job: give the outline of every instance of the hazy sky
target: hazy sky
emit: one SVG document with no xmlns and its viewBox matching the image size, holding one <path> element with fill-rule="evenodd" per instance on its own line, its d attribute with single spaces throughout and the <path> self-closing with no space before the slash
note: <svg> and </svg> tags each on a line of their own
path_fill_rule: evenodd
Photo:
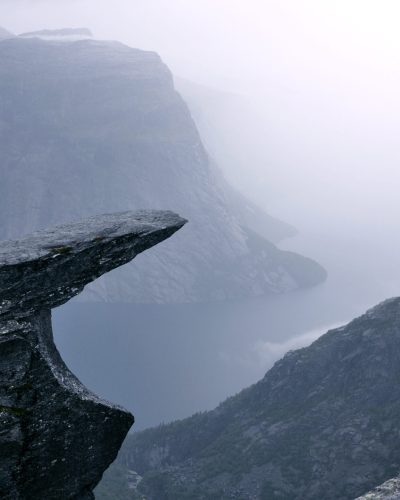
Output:
<svg viewBox="0 0 400 500">
<path fill-rule="evenodd" d="M 400 149 L 399 145 L 400 114 L 400 1 L 393 0 L 164 0 L 0 0 L 0 24 L 16 33 L 45 27 L 84 26 L 91 28 L 97 37 L 118 39 L 133 46 L 158 51 L 175 74 L 203 84 L 248 95 L 259 115 L 254 131 L 245 124 L 245 132 L 237 122 L 231 135 L 232 141 L 250 159 L 241 174 L 235 169 L 234 180 L 267 206 L 276 203 L 275 210 L 299 225 L 300 214 L 309 217 L 326 210 L 326 218 L 339 214 L 338 225 L 346 214 L 369 225 L 374 217 L 374 225 L 388 216 L 394 225 L 400 208 L 398 200 Z"/>
<path fill-rule="evenodd" d="M 400 70 L 396 68 L 400 46 L 400 34 L 398 29 L 400 5 L 397 0 L 339 0 L 334 2 L 325 0 L 67 0 L 0 0 L 1 24 L 17 32 L 26 31 L 44 27 L 85 26 L 92 28 L 98 37 L 121 39 L 134 46 L 156 50 L 165 58 L 174 71 L 204 82 L 224 82 L 238 88 L 241 81 L 261 86 L 267 82 L 259 82 L 260 76 L 267 77 L 269 82 L 293 86 L 288 80 L 295 76 L 294 86 L 309 84 L 310 77 L 331 88 L 352 81 L 356 86 L 362 74 L 383 72 L 388 79 Z"/>
</svg>

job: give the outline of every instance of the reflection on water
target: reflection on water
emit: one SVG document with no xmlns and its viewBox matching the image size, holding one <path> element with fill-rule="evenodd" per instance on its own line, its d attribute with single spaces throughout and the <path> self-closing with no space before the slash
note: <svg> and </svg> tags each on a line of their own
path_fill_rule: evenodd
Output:
<svg viewBox="0 0 400 500">
<path fill-rule="evenodd" d="M 365 249 L 361 241 L 358 252 L 352 240 L 350 253 L 345 243 L 327 239 L 315 240 L 309 235 L 307 240 L 315 257 L 327 267 L 330 275 L 328 281 L 319 287 L 282 296 L 228 303 L 173 305 L 88 304 L 72 302 L 54 312 L 54 321 L 56 342 L 68 366 L 87 386 L 105 398 L 123 405 L 136 415 L 136 429 L 179 418 L 216 406 L 220 401 L 261 378 L 265 372 L 285 351 L 308 344 L 321 333 L 362 313 L 367 308 L 395 293 L 400 277 L 399 252 L 389 249 L 393 254 L 381 256 L 386 247 Z M 310 249 L 298 238 L 287 244 L 311 255 Z"/>
</svg>

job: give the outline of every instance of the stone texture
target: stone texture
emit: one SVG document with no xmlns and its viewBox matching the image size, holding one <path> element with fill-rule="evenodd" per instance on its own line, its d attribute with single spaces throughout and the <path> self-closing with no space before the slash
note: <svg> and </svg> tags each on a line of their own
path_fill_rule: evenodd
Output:
<svg viewBox="0 0 400 500">
<path fill-rule="evenodd" d="M 400 500 L 400 477 L 396 477 L 389 480 L 384 483 L 368 493 L 362 496 L 357 498 L 357 500 Z"/>
<path fill-rule="evenodd" d="M 7 241 L 0 244 L 0 498 L 7 500 L 34 500 L 87 499 L 94 498 L 92 492 L 105 470 L 115 458 L 122 442 L 133 422 L 133 416 L 123 409 L 100 399 L 85 388 L 64 364 L 53 342 L 51 322 L 51 309 L 64 303 L 82 291 L 85 285 L 112 269 L 130 261 L 138 254 L 167 238 L 184 225 L 185 221 L 171 212 L 149 211 L 138 211 L 93 217 L 78 223 L 65 225 L 36 233 L 21 241 Z"/>
</svg>

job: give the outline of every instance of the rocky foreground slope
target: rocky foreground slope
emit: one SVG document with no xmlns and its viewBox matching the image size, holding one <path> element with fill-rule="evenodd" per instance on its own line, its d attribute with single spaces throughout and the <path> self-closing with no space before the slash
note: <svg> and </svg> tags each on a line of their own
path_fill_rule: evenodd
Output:
<svg viewBox="0 0 400 500">
<path fill-rule="evenodd" d="M 400 477 L 396 477 L 388 480 L 384 483 L 368 493 L 362 496 L 357 498 L 357 500 L 400 500 Z"/>
<path fill-rule="evenodd" d="M 68 42 L 69 30 L 46 31 L 0 40 L 0 238 L 16 238 L 30 231 L 93 214 L 140 208 L 173 209 L 185 214 L 191 222 L 173 240 L 169 241 L 158 251 L 149 251 L 131 268 L 104 278 L 88 289 L 86 297 L 96 300 L 150 302 L 181 302 L 235 298 L 283 292 L 317 284 L 325 279 L 325 271 L 314 261 L 293 253 L 280 251 L 274 243 L 294 232 L 291 227 L 268 216 L 233 190 L 210 160 L 185 103 L 175 90 L 171 73 L 157 54 L 131 48 L 119 43 L 89 39 Z M 85 30 L 71 33 L 84 37 Z"/>
<path fill-rule="evenodd" d="M 51 323 L 51 309 L 64 303 L 81 292 L 84 286 L 110 270 L 130 261 L 138 254 L 164 240 L 181 228 L 185 221 L 171 212 L 141 211 L 94 217 L 78 223 L 61 226 L 37 233 L 23 240 L 0 242 L 0 498 L 4 500 L 32 500 L 93 499 L 92 490 L 99 481 L 104 471 L 115 458 L 125 436 L 133 422 L 133 416 L 123 409 L 100 399 L 85 388 L 64 364 L 54 344 Z"/>
<path fill-rule="evenodd" d="M 226 401 L 213 411 L 197 414 L 187 419 L 129 436 L 116 463 L 109 471 L 97 494 L 99 500 L 111 498 L 144 498 L 149 500 L 218 499 L 351 500 L 361 495 L 397 474 L 400 469 L 400 434 L 399 430 L 400 396 L 400 298 L 395 298 L 384 302 L 342 328 L 329 331 L 309 347 L 289 353 L 270 370 L 261 381 Z M 365 498 L 392 498 L 375 496 Z"/>
</svg>

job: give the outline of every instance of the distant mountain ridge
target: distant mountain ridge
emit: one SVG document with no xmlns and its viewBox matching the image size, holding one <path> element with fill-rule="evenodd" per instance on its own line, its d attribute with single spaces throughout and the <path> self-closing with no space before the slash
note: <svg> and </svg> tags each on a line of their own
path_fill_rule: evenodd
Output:
<svg viewBox="0 0 400 500">
<path fill-rule="evenodd" d="M 128 438 L 115 465 L 108 472 L 97 496 L 98 500 L 109 499 L 111 490 L 119 491 L 119 499 L 142 498 L 148 500 L 209 500 L 213 499 L 268 500 L 352 500 L 397 474 L 400 469 L 400 437 L 398 422 L 400 408 L 400 297 L 385 301 L 345 326 L 328 332 L 308 347 L 287 353 L 259 382 L 226 401 L 212 411 L 197 414 L 187 419 L 134 434 Z M 398 491 L 398 481 L 394 480 L 379 490 L 389 492 L 387 496 L 368 496 L 364 498 L 390 498 L 389 493 Z M 134 478 L 137 484 L 137 498 L 128 489 Z"/>
<path fill-rule="evenodd" d="M 174 88 L 172 76 L 157 54 L 130 48 L 120 43 L 85 39 L 68 43 L 40 39 L 55 31 L 42 31 L 40 36 L 17 37 L 0 41 L 0 146 L 2 150 L 0 196 L 0 238 L 17 238 L 33 230 L 95 214 L 141 208 L 174 209 L 190 221 L 174 241 L 163 243 L 156 253 L 150 251 L 139 258 L 129 270 L 104 277 L 86 291 L 86 299 L 131 302 L 185 302 L 232 299 L 284 292 L 319 283 L 327 277 L 323 268 L 310 259 L 280 250 L 272 243 L 294 233 L 290 226 L 270 217 L 231 188 L 208 156 L 186 105 Z M 249 230 L 265 240 L 265 244 L 249 245 Z M 72 30 L 61 30 L 57 33 L 70 35 Z"/>
<path fill-rule="evenodd" d="M 28 32 L 20 34 L 19 37 L 26 38 L 40 38 L 46 40 L 66 40 L 72 41 L 88 39 L 93 38 L 92 32 L 87 28 L 66 28 L 64 29 L 56 29 L 50 30 L 48 29 L 31 32 Z"/>
</svg>

